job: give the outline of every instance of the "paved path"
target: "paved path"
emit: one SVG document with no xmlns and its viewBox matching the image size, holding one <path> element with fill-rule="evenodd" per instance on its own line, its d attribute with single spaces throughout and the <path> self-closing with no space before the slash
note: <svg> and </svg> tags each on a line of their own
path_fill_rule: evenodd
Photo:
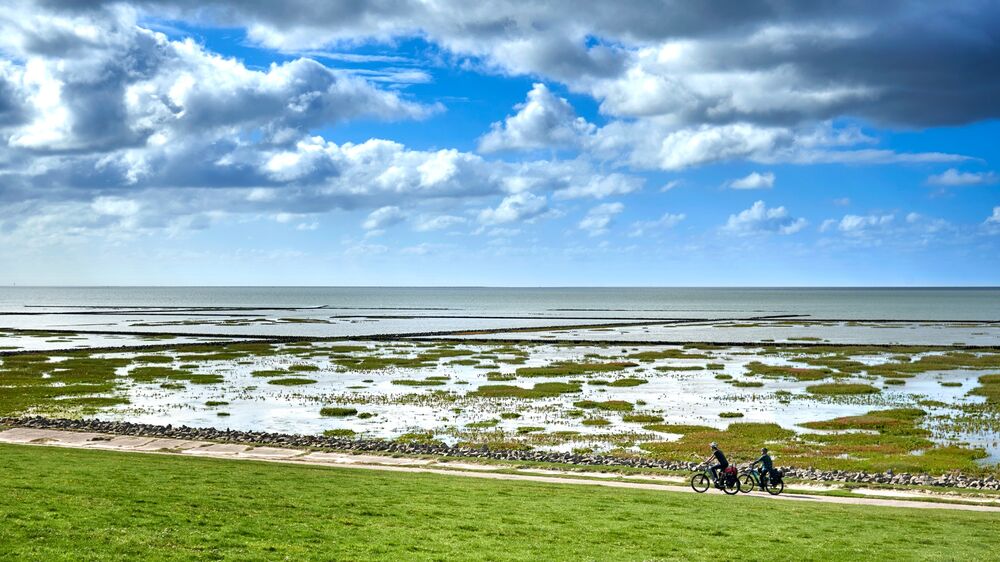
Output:
<svg viewBox="0 0 1000 562">
<path fill-rule="evenodd" d="M 273 447 L 250 447 L 245 445 L 174 439 L 124 436 L 97 433 L 25 428 L 12 428 L 0 432 L 0 443 L 110 450 L 129 452 L 250 460 L 313 465 L 347 467 L 359 469 L 433 474 L 502 480 L 539 482 L 566 485 L 580 485 L 649 490 L 679 493 L 696 493 L 680 477 L 643 475 L 625 476 L 609 473 L 587 473 L 534 469 L 515 474 L 499 471 L 513 468 L 508 466 L 479 464 L 458 461 L 444 462 L 428 459 L 319 452 Z M 862 497 L 837 497 L 786 493 L 775 497 L 757 492 L 749 495 L 762 501 L 808 501 L 826 503 L 924 509 L 939 509 L 1000 512 L 1000 506 L 937 503 L 924 501 Z M 713 489 L 709 493 L 722 493 Z M 901 493 L 889 491 L 893 496 Z M 912 497 L 922 497 L 918 492 Z"/>
</svg>

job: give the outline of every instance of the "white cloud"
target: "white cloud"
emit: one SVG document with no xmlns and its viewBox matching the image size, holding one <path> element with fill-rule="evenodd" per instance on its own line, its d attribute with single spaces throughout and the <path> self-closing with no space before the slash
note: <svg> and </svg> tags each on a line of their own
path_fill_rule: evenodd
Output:
<svg viewBox="0 0 1000 562">
<path fill-rule="evenodd" d="M 403 100 L 397 93 L 377 89 L 365 80 L 332 70 L 310 59 L 297 59 L 257 71 L 236 60 L 212 54 L 191 39 L 171 40 L 163 34 L 136 26 L 136 11 L 118 7 L 95 13 L 86 10 L 43 13 L 28 8 L 29 4 L 15 3 L 13 18 L 0 17 L 1 47 L 11 59 L 7 71 L 19 77 L 19 98 L 29 118 L 9 132 L 9 147 L 45 151 L 100 152 L 186 141 L 188 136 L 233 135 L 245 130 L 260 130 L 269 141 L 363 115 L 385 119 L 420 118 L 437 109 Z"/>
<path fill-rule="evenodd" d="M 436 216 L 422 216 L 417 219 L 414 226 L 414 230 L 422 232 L 441 230 L 466 223 L 467 219 L 463 217 L 451 215 L 438 215 Z"/>
<path fill-rule="evenodd" d="M 709 124 L 681 127 L 672 121 L 657 117 L 629 121 L 614 120 L 596 132 L 589 146 L 595 154 L 638 169 L 677 170 L 727 161 L 744 160 L 765 164 L 789 163 L 806 165 L 835 163 L 854 164 L 937 163 L 969 160 L 966 156 L 936 152 L 918 153 L 901 153 L 890 150 L 845 146 L 841 135 L 827 124 L 815 126 L 785 127 L 738 123 L 721 125 Z"/>
<path fill-rule="evenodd" d="M 381 230 L 387 227 L 395 225 L 405 220 L 406 216 L 398 206 L 385 206 L 371 212 L 362 224 L 363 229 L 371 231 Z"/>
<path fill-rule="evenodd" d="M 667 182 L 660 188 L 659 192 L 666 192 L 674 189 L 682 185 L 683 181 L 678 179 L 674 179 Z"/>
<path fill-rule="evenodd" d="M 606 233 L 615 216 L 624 211 L 624 204 L 616 202 L 614 203 L 607 203 L 598 205 L 589 210 L 587 214 L 578 224 L 578 228 L 588 232 L 590 236 L 597 236 Z"/>
<path fill-rule="evenodd" d="M 492 124 L 491 131 L 482 137 L 479 142 L 479 150 L 486 153 L 507 150 L 525 150 L 571 148 L 579 146 L 596 130 L 595 126 L 578 117 L 566 99 L 556 96 L 543 83 L 536 83 L 528 94 L 526 102 L 515 107 L 518 111 L 515 115 L 507 117 L 503 123 L 497 122 Z"/>
<path fill-rule="evenodd" d="M 641 237 L 653 231 L 669 229 L 675 226 L 685 219 L 686 215 L 682 213 L 674 214 L 667 212 L 662 215 L 659 219 L 651 221 L 637 221 L 632 224 L 632 228 L 629 234 L 630 237 Z"/>
<path fill-rule="evenodd" d="M 503 224 L 534 219 L 548 210 L 546 198 L 527 192 L 522 192 L 505 197 L 495 209 L 483 209 L 478 216 L 480 222 L 486 225 Z"/>
<path fill-rule="evenodd" d="M 950 168 L 943 173 L 929 176 L 927 180 L 928 185 L 945 186 L 961 186 L 972 185 L 993 184 L 1000 180 L 994 172 L 962 172 L 954 168 Z"/>
<path fill-rule="evenodd" d="M 839 220 L 833 219 L 828 219 L 823 222 L 820 228 L 820 232 L 826 232 L 834 229 L 848 236 L 862 237 L 874 230 L 882 229 L 891 225 L 896 217 L 892 214 L 873 215 L 861 215 L 847 214 Z M 922 217 L 917 213 L 909 213 L 906 217 L 906 222 L 912 224 L 920 221 Z"/>
<path fill-rule="evenodd" d="M 615 173 L 604 176 L 593 176 L 580 178 L 587 183 L 578 183 L 574 182 L 571 186 L 557 190 L 554 195 L 556 199 L 568 199 L 588 197 L 600 199 L 613 195 L 622 195 L 638 191 L 643 184 L 643 178 Z"/>
<path fill-rule="evenodd" d="M 226 220 L 280 217 L 305 229 L 317 224 L 310 218 L 332 209 L 405 209 L 407 214 L 456 213 L 414 222 L 415 230 L 455 226 L 471 206 L 496 205 L 477 215 L 483 225 L 512 223 L 554 213 L 549 201 L 587 197 L 597 199 L 637 192 L 644 181 L 629 170 L 675 170 L 733 160 L 769 164 L 961 162 L 965 156 L 937 152 L 903 153 L 873 147 L 877 140 L 857 127 L 834 125 L 845 114 L 874 125 L 964 123 L 996 115 L 996 73 L 976 75 L 977 89 L 960 79 L 967 68 L 987 68 L 997 59 L 996 45 L 963 40 L 988 30 L 996 18 L 948 12 L 949 18 L 912 18 L 894 6 L 849 14 L 817 8 L 731 11 L 722 14 L 693 2 L 670 5 L 671 18 L 650 18 L 648 8 L 630 4 L 546 2 L 531 5 L 504 3 L 320 3 L 292 0 L 280 11 L 267 2 L 206 0 L 194 11 L 186 0 L 141 3 L 93 2 L 37 2 L 11 0 L 0 15 L 0 212 L 5 233 L 36 233 L 39 240 L 68 240 L 80 233 L 118 237 L 201 228 Z M 429 80 L 435 72 L 416 67 L 425 62 L 556 83 L 575 96 L 591 96 L 600 107 L 600 128 L 579 116 L 572 105 L 539 81 L 523 102 L 480 140 L 483 151 L 573 149 L 582 153 L 574 160 L 491 160 L 460 150 L 414 150 L 386 138 L 337 144 L 314 133 L 353 119 L 404 120 L 424 118 L 443 109 L 438 104 L 418 102 L 394 87 Z M 152 20 L 243 26 L 250 40 L 284 50 L 318 49 L 288 61 L 259 68 L 219 55 L 193 40 L 176 40 L 146 28 Z M 391 50 L 398 39 L 416 36 L 429 43 L 421 58 L 339 52 L 347 47 L 375 42 Z M 952 169 L 927 180 L 947 185 L 997 182 L 994 172 L 972 173 Z M 779 209 L 765 209 L 763 225 L 790 220 L 774 232 L 793 231 L 805 220 L 768 215 Z M 361 70 L 332 69 L 312 59 L 367 65 Z M 927 21 L 928 30 L 912 34 L 915 20 Z M 934 57 L 910 56 L 929 46 Z M 953 35 L 951 24 L 970 31 Z M 767 183 L 762 172 L 750 183 Z"/>
<path fill-rule="evenodd" d="M 142 206 L 140 202 L 132 200 L 115 197 L 97 197 L 90 206 L 98 215 L 108 215 L 125 217 L 134 215 L 138 213 Z"/>
<path fill-rule="evenodd" d="M 766 172 L 762 174 L 757 172 L 753 172 L 745 177 L 729 181 L 726 185 L 731 188 L 741 190 L 764 189 L 769 189 L 773 187 L 775 180 L 775 175 L 771 172 Z"/>
<path fill-rule="evenodd" d="M 802 230 L 808 223 L 804 218 L 792 218 L 783 206 L 768 209 L 763 201 L 757 201 L 750 208 L 730 216 L 723 230 L 739 235 L 749 235 L 761 233 L 776 233 L 784 235 L 794 234 Z"/>
<path fill-rule="evenodd" d="M 450 0 L 427 3 L 320 3 L 292 0 L 284 10 L 275 10 L 271 3 L 247 0 L 236 7 L 221 0 L 206 0 L 207 7 L 197 12 L 212 23 L 247 27 L 250 40 L 281 49 L 323 48 L 370 42 L 388 44 L 399 38 L 421 36 L 472 68 L 504 74 L 546 77 L 566 83 L 573 91 L 593 95 L 607 116 L 665 117 L 683 125 L 708 122 L 794 123 L 849 115 L 880 123 L 886 122 L 919 127 L 949 123 L 964 123 L 995 116 L 995 77 L 981 72 L 996 58 L 997 46 L 989 41 L 971 41 L 969 37 L 989 37 L 999 16 L 991 5 L 962 11 L 943 4 L 880 3 L 848 4 L 809 3 L 805 6 L 752 5 L 740 10 L 720 10 L 717 4 L 697 2 L 627 3 L 558 0 L 530 5 L 502 1 L 470 3 Z"/>
<path fill-rule="evenodd" d="M 993 208 L 993 212 L 991 216 L 986 219 L 985 223 L 995 223 L 1000 224 L 1000 206 L 998 206 Z"/>
</svg>

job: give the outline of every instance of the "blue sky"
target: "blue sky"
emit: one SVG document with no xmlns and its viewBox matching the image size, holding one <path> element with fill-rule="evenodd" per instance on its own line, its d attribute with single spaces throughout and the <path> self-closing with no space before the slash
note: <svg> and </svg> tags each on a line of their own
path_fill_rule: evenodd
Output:
<svg viewBox="0 0 1000 562">
<path fill-rule="evenodd" d="M 15 2 L 0 18 L 0 284 L 351 285 L 821 285 L 1000 285 L 1000 8 L 991 1 L 949 7 L 937 2 L 827 3 L 780 9 L 770 2 L 745 2 L 739 11 L 709 2 L 545 3 L 482 2 L 285 3 L 172 0 L 161 2 Z"/>
</svg>

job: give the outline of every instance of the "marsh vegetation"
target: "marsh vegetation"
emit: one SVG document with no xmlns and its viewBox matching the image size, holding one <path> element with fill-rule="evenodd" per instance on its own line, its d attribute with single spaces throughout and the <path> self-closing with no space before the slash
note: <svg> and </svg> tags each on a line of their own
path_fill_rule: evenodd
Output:
<svg viewBox="0 0 1000 562">
<path fill-rule="evenodd" d="M 1000 445 L 1000 352 L 926 347 L 826 346 L 630 345 L 520 343 L 500 344 L 407 340 L 371 342 L 303 342 L 189 346 L 150 352 L 110 352 L 66 351 L 29 353 L 0 357 L 0 415 L 96 416 L 101 418 L 209 426 L 222 414 L 228 426 L 314 433 L 334 431 L 364 437 L 599 452 L 686 460 L 703 453 L 705 443 L 716 440 L 739 458 L 767 444 L 781 463 L 843 469 L 951 470 L 994 470 Z"/>
</svg>

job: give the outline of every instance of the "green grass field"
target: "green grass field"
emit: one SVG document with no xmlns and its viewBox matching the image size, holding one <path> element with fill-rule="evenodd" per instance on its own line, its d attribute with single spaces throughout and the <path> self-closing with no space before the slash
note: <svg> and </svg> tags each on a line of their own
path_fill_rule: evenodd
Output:
<svg viewBox="0 0 1000 562">
<path fill-rule="evenodd" d="M 484 480 L 450 476 L 297 466 L 268 463 L 2 445 L 0 458 L 0 559 L 72 560 L 87 559 L 377 559 L 394 560 L 439 559 L 539 560 L 764 559 L 944 560 L 989 559 L 1000 549 L 998 514 L 853 506 L 582 486 Z"/>
</svg>

